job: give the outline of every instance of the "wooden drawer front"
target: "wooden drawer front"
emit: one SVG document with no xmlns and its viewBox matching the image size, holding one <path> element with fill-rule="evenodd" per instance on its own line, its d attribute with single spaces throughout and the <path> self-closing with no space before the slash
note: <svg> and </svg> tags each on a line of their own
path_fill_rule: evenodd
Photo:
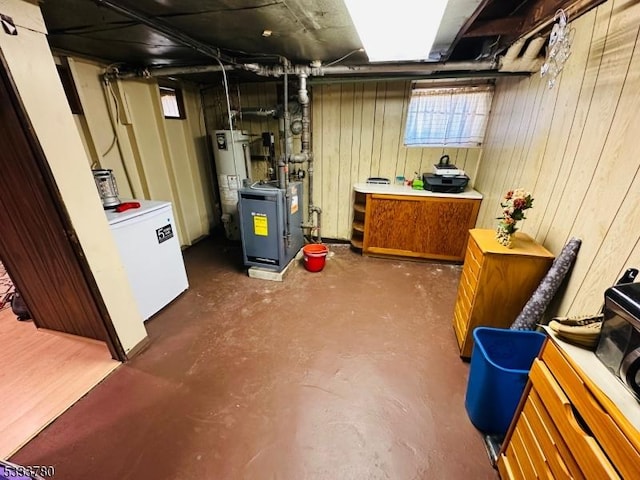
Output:
<svg viewBox="0 0 640 480">
<path fill-rule="evenodd" d="M 518 417 L 516 425 L 508 441 L 508 445 L 498 461 L 498 468 L 503 479 L 507 478 L 570 479 L 583 479 L 578 467 L 552 422 L 548 414 L 539 415 L 537 411 L 541 404 L 538 395 L 531 389 L 524 406 Z M 563 458 L 564 454 L 572 466 L 570 471 Z"/>
<path fill-rule="evenodd" d="M 518 478 L 514 473 L 514 472 L 509 459 L 506 455 L 503 454 L 498 458 L 497 465 L 501 480 L 514 479 Z"/>
<path fill-rule="evenodd" d="M 580 414 L 596 438 L 603 449 L 624 478 L 640 479 L 640 454 L 630 442 L 627 437 L 620 429 L 614 420 L 602 407 L 567 360 L 552 342 L 547 342 L 541 358 L 553 373 L 564 392 Z"/>
<path fill-rule="evenodd" d="M 461 303 L 461 313 L 466 317 L 468 317 L 471 311 L 472 300 L 474 293 L 471 289 L 464 274 L 463 274 L 460 279 L 458 291 L 458 298 Z"/>
<path fill-rule="evenodd" d="M 460 312 L 460 303 L 458 300 L 454 308 L 454 317 L 453 324 L 457 342 L 459 348 L 462 348 L 463 343 L 465 339 L 466 333 L 466 321 L 464 321 Z"/>
<path fill-rule="evenodd" d="M 546 365 L 539 360 L 535 360 L 530 373 L 530 378 L 543 404 L 549 413 L 552 421 L 557 426 L 560 436 L 564 438 L 578 465 L 588 478 L 601 479 L 613 479 L 620 478 L 616 471 L 609 461 L 593 436 L 583 430 L 576 417 L 571 404 L 569 400 L 553 377 Z"/>
<path fill-rule="evenodd" d="M 484 256 L 477 245 L 475 241 L 470 236 L 464 262 L 464 268 L 469 271 L 469 276 L 477 280 L 479 277 L 480 272 Z"/>
<path fill-rule="evenodd" d="M 537 478 L 531 459 L 528 445 L 526 445 L 522 437 L 520 429 L 515 429 L 513 433 L 506 451 L 507 457 L 511 459 L 511 465 L 515 478 L 521 478 L 525 480 Z"/>
<path fill-rule="evenodd" d="M 464 285 L 465 290 L 468 299 L 470 303 L 471 303 L 475 293 L 478 283 L 477 278 L 473 277 L 469 270 L 465 268 L 462 272 L 461 277 L 461 284 Z"/>
<path fill-rule="evenodd" d="M 526 416 L 530 426 L 544 454 L 545 460 L 555 478 L 580 479 L 584 478 L 573 456 L 562 437 L 558 431 L 551 418 L 535 390 L 531 389 L 523 410 Z"/>
<path fill-rule="evenodd" d="M 544 452 L 533 428 L 527 414 L 523 410 L 519 419 L 519 430 L 522 441 L 530 458 L 533 470 L 537 478 L 544 479 L 548 479 L 552 480 L 554 477 L 549 466 Z"/>
</svg>

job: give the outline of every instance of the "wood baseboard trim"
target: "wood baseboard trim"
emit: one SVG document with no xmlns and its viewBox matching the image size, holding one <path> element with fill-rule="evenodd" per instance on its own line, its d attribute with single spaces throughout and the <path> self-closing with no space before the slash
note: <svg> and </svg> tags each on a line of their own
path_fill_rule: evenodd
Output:
<svg viewBox="0 0 640 480">
<path fill-rule="evenodd" d="M 140 354 L 150 346 L 151 342 L 150 338 L 147 336 L 143 339 L 130 350 L 126 353 L 127 361 L 130 360 Z"/>
</svg>

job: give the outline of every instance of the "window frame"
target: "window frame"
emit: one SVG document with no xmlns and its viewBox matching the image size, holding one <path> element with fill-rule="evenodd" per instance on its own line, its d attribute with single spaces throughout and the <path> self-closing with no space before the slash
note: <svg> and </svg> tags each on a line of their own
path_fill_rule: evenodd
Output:
<svg viewBox="0 0 640 480">
<path fill-rule="evenodd" d="M 462 82 L 447 83 L 433 82 L 434 83 L 413 82 L 407 103 L 402 134 L 402 140 L 404 148 L 481 148 L 485 139 L 493 103 L 493 98 L 495 94 L 495 82 Z M 410 109 L 415 90 L 431 90 L 433 89 L 460 90 L 461 95 L 466 90 L 473 89 L 482 90 L 490 92 L 490 98 L 481 142 L 447 142 L 446 137 L 442 143 L 407 143 L 407 139 L 408 129 L 412 113 Z"/>
<path fill-rule="evenodd" d="M 165 119 L 174 120 L 182 120 L 186 119 L 186 114 L 183 97 L 182 88 L 175 85 L 163 83 L 158 83 L 158 89 L 162 111 Z M 176 105 L 178 110 L 178 116 L 168 115 L 164 108 L 163 97 L 163 90 L 168 91 L 172 91 L 174 95 L 176 101 Z"/>
<path fill-rule="evenodd" d="M 58 74 L 72 114 L 77 115 L 84 115 L 82 104 L 75 83 L 67 57 L 62 57 L 59 59 L 60 63 L 56 63 L 56 69 Z"/>
</svg>

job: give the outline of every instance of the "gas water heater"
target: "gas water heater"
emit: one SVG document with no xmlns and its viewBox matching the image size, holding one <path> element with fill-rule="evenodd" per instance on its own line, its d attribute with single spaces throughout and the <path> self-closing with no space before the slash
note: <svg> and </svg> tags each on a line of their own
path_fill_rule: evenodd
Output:
<svg viewBox="0 0 640 480">
<path fill-rule="evenodd" d="M 231 240 L 240 240 L 238 208 L 238 191 L 242 188 L 244 179 L 250 178 L 250 162 L 249 137 L 246 132 L 235 130 L 216 130 L 212 138 L 222 214 L 222 219 L 225 230 L 226 237 Z"/>
</svg>

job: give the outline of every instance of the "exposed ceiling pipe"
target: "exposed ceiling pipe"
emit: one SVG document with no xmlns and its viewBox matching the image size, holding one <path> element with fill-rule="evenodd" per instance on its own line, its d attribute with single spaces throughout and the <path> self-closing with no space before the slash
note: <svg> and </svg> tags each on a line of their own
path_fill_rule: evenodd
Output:
<svg viewBox="0 0 640 480">
<path fill-rule="evenodd" d="M 238 64 L 235 59 L 220 52 L 220 50 L 198 40 L 177 30 L 172 26 L 158 19 L 149 16 L 139 11 L 123 5 L 116 1 L 110 0 L 93 0 L 98 4 L 109 8 L 114 11 L 148 26 L 158 31 L 169 38 L 181 44 L 191 48 L 204 55 L 215 58 L 223 62 L 233 64 Z"/>
<path fill-rule="evenodd" d="M 351 77 L 317 77 L 309 79 L 309 84 L 313 85 L 332 84 L 339 84 L 359 82 L 382 82 L 405 81 L 434 80 L 442 79 L 442 80 L 465 79 L 475 80 L 482 79 L 492 79 L 504 77 L 525 76 L 529 76 L 532 72 L 502 72 L 495 70 L 476 72 L 435 72 L 430 74 L 420 75 L 384 76 L 377 75 L 373 76 Z"/>
<path fill-rule="evenodd" d="M 312 76 L 351 75 L 370 75 L 380 74 L 417 76 L 430 75 L 441 72 L 456 72 L 463 71 L 482 72 L 496 70 L 497 64 L 493 61 L 484 61 L 482 62 L 414 63 L 369 65 L 335 66 L 324 67 L 320 66 L 295 65 L 287 66 L 277 65 L 271 66 L 255 64 L 238 64 L 234 66 L 224 67 L 228 70 L 232 69 L 249 71 L 261 76 L 279 77 L 285 74 Z M 141 71 L 114 73 L 118 78 L 145 77 L 162 77 L 189 74 L 211 73 L 220 72 L 222 68 L 218 65 L 205 65 L 203 66 L 168 67 L 149 68 Z"/>
<path fill-rule="evenodd" d="M 241 116 L 248 116 L 269 117 L 274 117 L 277 113 L 277 109 L 273 108 L 267 109 L 256 107 L 258 108 L 243 108 L 242 111 L 238 112 Z"/>
<path fill-rule="evenodd" d="M 127 78 L 142 77 L 148 78 L 153 77 L 166 77 L 184 74 L 214 73 L 221 72 L 223 68 L 218 65 L 206 65 L 202 66 L 178 67 L 169 67 L 147 68 L 142 70 L 136 71 L 119 72 L 115 73 L 116 77 L 123 79 Z M 226 70 L 232 70 L 234 66 L 227 66 Z"/>
</svg>

